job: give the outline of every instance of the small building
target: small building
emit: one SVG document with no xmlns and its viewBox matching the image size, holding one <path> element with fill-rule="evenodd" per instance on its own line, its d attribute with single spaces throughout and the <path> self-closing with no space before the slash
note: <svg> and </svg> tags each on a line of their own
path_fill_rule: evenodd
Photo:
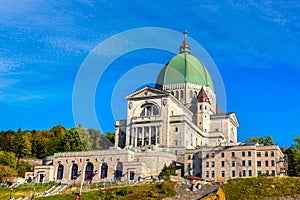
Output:
<svg viewBox="0 0 300 200">
<path fill-rule="evenodd" d="M 282 176 L 286 175 L 286 162 L 283 154 L 278 145 L 265 146 L 254 143 L 227 143 L 212 147 L 203 147 L 197 150 L 187 150 L 185 154 L 185 175 L 196 175 L 205 180 L 217 181 L 219 177 L 225 177 L 226 180 L 243 177 L 256 177 L 262 175 Z"/>
</svg>

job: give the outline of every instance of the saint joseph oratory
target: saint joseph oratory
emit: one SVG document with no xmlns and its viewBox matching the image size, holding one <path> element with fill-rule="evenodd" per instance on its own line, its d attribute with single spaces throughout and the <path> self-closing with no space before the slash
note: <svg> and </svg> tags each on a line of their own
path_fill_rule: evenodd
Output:
<svg viewBox="0 0 300 200">
<path fill-rule="evenodd" d="M 191 54 L 191 49 L 186 38 L 186 32 L 184 32 L 184 38 L 178 53 L 165 65 L 158 75 L 155 87 L 145 87 L 127 96 L 127 119 L 115 121 L 115 146 L 108 150 L 79 152 L 68 152 L 56 153 L 52 156 L 47 158 L 44 165 L 35 167 L 35 181 L 40 182 L 52 181 L 73 182 L 89 181 L 96 182 L 107 180 L 134 180 L 138 177 L 157 176 L 165 164 L 174 163 L 178 169 L 180 174 L 184 174 L 184 155 L 187 149 L 194 149 L 206 146 L 217 146 L 223 143 L 232 143 L 237 142 L 237 132 L 238 122 L 234 113 L 222 113 L 217 104 L 217 96 L 214 90 L 214 85 L 211 76 L 203 63 Z"/>
<path fill-rule="evenodd" d="M 236 142 L 238 122 L 234 113 L 221 113 L 216 100 L 217 97 L 214 91 L 214 85 L 210 75 L 203 63 L 190 53 L 190 47 L 186 39 L 186 32 L 184 32 L 184 39 L 180 47 L 180 52 L 169 61 L 159 74 L 157 79 L 155 88 L 147 87 L 141 89 L 127 96 L 128 106 L 126 120 L 120 120 L 116 122 L 116 140 L 115 147 L 128 148 L 165 148 L 173 152 L 177 155 L 184 153 L 185 149 L 195 148 L 201 146 L 213 146 L 223 142 Z"/>
</svg>

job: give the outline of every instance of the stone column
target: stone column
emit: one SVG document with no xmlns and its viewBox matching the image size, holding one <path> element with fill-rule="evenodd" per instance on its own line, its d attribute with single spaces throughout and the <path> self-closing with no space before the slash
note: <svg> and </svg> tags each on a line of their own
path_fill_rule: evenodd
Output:
<svg viewBox="0 0 300 200">
<path fill-rule="evenodd" d="M 119 139 L 119 127 L 117 124 L 115 127 L 115 142 L 114 146 L 117 147 L 118 147 Z"/>
<path fill-rule="evenodd" d="M 145 145 L 144 140 L 145 136 L 144 135 L 144 127 L 142 127 L 142 146 L 144 146 Z"/>
<path fill-rule="evenodd" d="M 138 132 L 138 128 L 135 128 L 135 142 L 134 147 L 138 147 L 137 146 Z"/>
</svg>

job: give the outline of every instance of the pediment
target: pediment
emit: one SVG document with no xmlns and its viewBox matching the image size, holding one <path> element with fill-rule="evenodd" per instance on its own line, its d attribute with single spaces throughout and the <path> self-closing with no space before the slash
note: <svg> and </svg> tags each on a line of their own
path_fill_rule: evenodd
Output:
<svg viewBox="0 0 300 200">
<path fill-rule="evenodd" d="M 158 89 L 147 86 L 143 88 L 130 94 L 127 96 L 126 97 L 127 100 L 131 99 L 142 98 L 160 97 L 161 97 L 170 95 L 169 94 L 169 93 L 162 91 Z"/>
<path fill-rule="evenodd" d="M 236 124 L 238 128 L 239 124 L 236 116 L 235 113 L 230 113 L 229 115 L 231 119 L 234 123 L 235 124 Z"/>
</svg>

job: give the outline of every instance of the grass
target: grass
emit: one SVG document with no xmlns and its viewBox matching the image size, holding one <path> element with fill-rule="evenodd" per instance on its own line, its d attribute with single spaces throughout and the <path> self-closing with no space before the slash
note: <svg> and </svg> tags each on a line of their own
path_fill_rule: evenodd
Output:
<svg viewBox="0 0 300 200">
<path fill-rule="evenodd" d="M 83 193 L 82 200 L 107 200 L 111 199 L 120 200 L 151 200 L 162 199 L 169 196 L 174 196 L 176 193 L 174 189 L 176 183 L 170 182 L 163 182 L 159 183 L 155 183 L 139 185 L 131 186 L 118 187 L 114 187 Z M 71 200 L 76 196 L 73 194 L 62 194 L 48 197 L 39 198 L 39 200 Z"/>
<path fill-rule="evenodd" d="M 32 194 L 34 189 L 35 189 L 36 193 L 40 193 L 44 192 L 50 188 L 52 186 L 47 184 L 48 185 L 34 184 L 25 184 L 17 188 L 13 188 L 12 193 L 10 188 L 0 188 L 0 199 L 9 199 L 11 194 L 13 198 L 18 199 L 16 198 L 28 196 Z"/>
<path fill-rule="evenodd" d="M 286 177 L 281 178 L 271 177 L 260 177 L 256 178 L 247 178 L 235 179 L 231 180 L 226 184 L 221 186 L 226 196 L 226 200 L 249 199 L 249 200 L 254 199 L 262 199 L 283 197 L 292 196 L 297 194 L 300 195 L 300 178 Z"/>
</svg>

